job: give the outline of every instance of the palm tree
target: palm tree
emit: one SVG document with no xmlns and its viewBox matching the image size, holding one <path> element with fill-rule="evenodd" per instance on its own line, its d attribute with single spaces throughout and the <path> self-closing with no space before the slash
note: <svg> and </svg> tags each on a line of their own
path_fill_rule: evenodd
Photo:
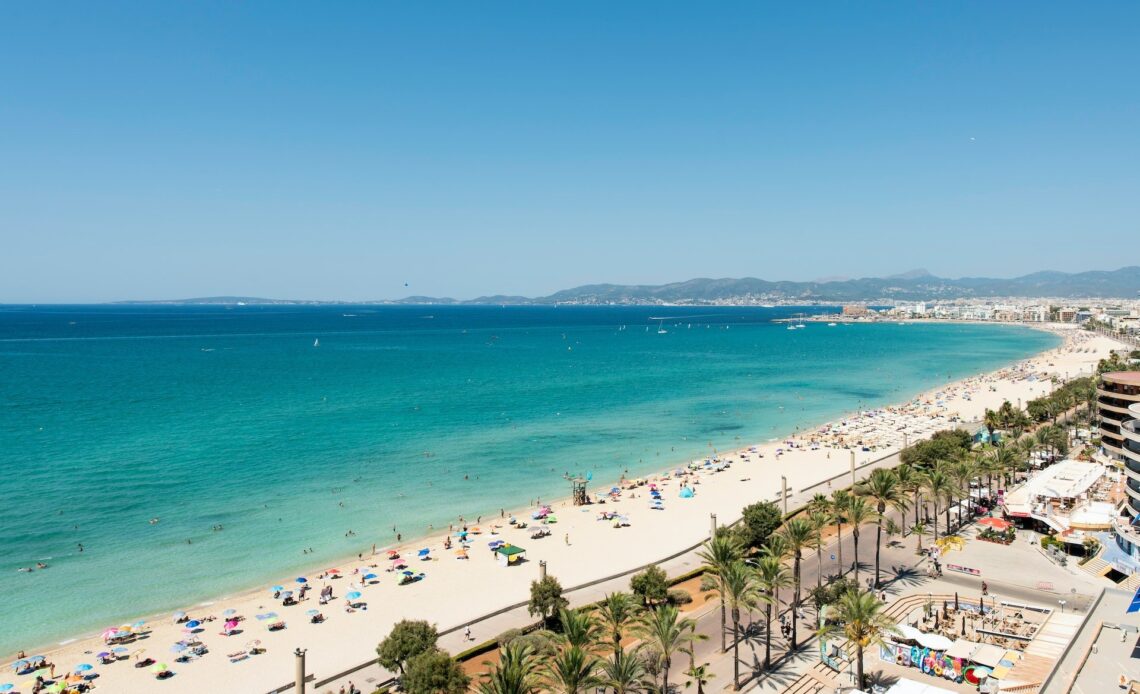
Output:
<svg viewBox="0 0 1140 694">
<path fill-rule="evenodd" d="M 927 476 L 926 487 L 934 506 L 934 520 L 933 527 L 935 542 L 938 538 L 938 517 L 940 510 L 940 502 L 949 498 L 954 484 L 941 468 L 937 467 Z M 948 521 L 946 531 L 949 532 L 949 524 Z"/>
<path fill-rule="evenodd" d="M 741 608 L 749 609 L 755 606 L 759 600 L 756 576 L 754 571 L 742 561 L 738 560 L 723 569 L 721 576 L 722 581 L 721 604 L 727 603 L 731 614 L 733 629 L 733 689 L 739 689 L 739 644 L 741 639 L 740 626 L 740 614 Z"/>
<path fill-rule="evenodd" d="M 764 666 L 766 670 L 770 668 L 772 610 L 774 605 L 778 605 L 778 593 L 780 589 L 791 585 L 791 576 L 780 557 L 765 555 L 756 563 L 758 588 L 763 592 L 766 597 L 764 601 L 765 609 L 765 659 Z"/>
<path fill-rule="evenodd" d="M 487 660 L 483 664 L 491 669 L 483 676 L 485 680 L 479 684 L 478 691 L 482 694 L 532 694 L 539 691 L 541 683 L 537 674 L 538 668 L 538 659 L 530 646 L 517 643 L 511 643 L 500 649 L 500 660 L 496 665 Z"/>
<path fill-rule="evenodd" d="M 666 603 L 655 610 L 648 610 L 643 616 L 635 632 L 641 639 L 658 650 L 661 654 L 663 669 L 663 692 L 669 692 L 668 680 L 673 654 L 680 652 L 686 652 L 693 639 L 696 623 L 690 618 L 680 618 L 677 608 Z"/>
<path fill-rule="evenodd" d="M 832 493 L 832 502 L 831 507 L 833 515 L 833 521 L 836 525 L 837 535 L 837 574 L 842 577 L 845 573 L 842 554 L 842 536 L 841 538 L 842 525 L 846 520 L 846 510 L 849 503 L 850 495 L 846 490 L 837 490 Z"/>
<path fill-rule="evenodd" d="M 990 442 L 992 441 L 995 430 L 999 428 L 1000 424 L 1000 418 L 998 412 L 987 408 L 984 410 L 983 423 L 988 433 Z"/>
<path fill-rule="evenodd" d="M 716 535 L 706 543 L 705 548 L 698 553 L 698 557 L 704 562 L 703 566 L 706 575 L 702 582 L 702 590 L 714 589 L 723 597 L 725 593 L 725 580 L 723 576 L 724 572 L 727 568 L 740 560 L 743 555 L 743 546 L 734 534 L 725 534 Z M 727 620 L 726 607 L 722 598 L 720 607 L 721 625 L 721 653 L 727 650 L 725 633 Z"/>
<path fill-rule="evenodd" d="M 610 635 L 613 651 L 616 657 L 622 653 L 621 641 L 626 631 L 630 629 L 635 624 L 639 611 L 636 601 L 627 593 L 619 592 L 611 594 L 607 594 L 598 606 L 597 614 L 603 628 Z"/>
<path fill-rule="evenodd" d="M 874 587 L 878 588 L 880 584 L 880 564 L 881 542 L 885 512 L 890 507 L 900 512 L 907 511 L 908 502 L 905 492 L 893 471 L 884 468 L 874 469 L 868 478 L 858 485 L 856 493 L 866 497 L 876 504 L 877 518 Z"/>
<path fill-rule="evenodd" d="M 793 566 L 794 596 L 791 608 L 792 618 L 792 633 L 790 645 L 791 650 L 795 650 L 797 646 L 797 609 L 800 605 L 801 575 L 801 568 L 802 550 L 814 548 L 816 535 L 812 524 L 808 521 L 801 518 L 794 518 L 787 521 L 777 533 L 786 538 L 793 560 Z"/>
<path fill-rule="evenodd" d="M 559 619 L 562 629 L 560 640 L 568 646 L 588 650 L 593 646 L 598 636 L 599 628 L 594 616 L 590 613 L 582 610 L 572 610 L 563 608 L 559 612 Z"/>
<path fill-rule="evenodd" d="M 910 464 L 901 464 L 894 469 L 900 487 L 904 493 L 912 495 L 915 518 L 914 524 L 920 523 L 919 516 L 925 482 L 925 474 Z"/>
<path fill-rule="evenodd" d="M 976 467 L 970 458 L 964 458 L 950 465 L 949 473 L 955 484 L 957 494 L 965 495 L 969 498 L 970 483 L 976 475 Z M 959 509 L 959 526 L 961 526 L 962 516 Z"/>
<path fill-rule="evenodd" d="M 866 503 L 865 499 L 859 496 L 852 495 L 849 499 L 846 509 L 846 518 L 851 527 L 851 531 L 853 538 L 854 562 L 854 573 L 856 584 L 859 577 L 859 554 L 858 550 L 861 526 L 876 520 L 877 516 L 876 512 Z"/>
<path fill-rule="evenodd" d="M 816 493 L 808 505 L 808 519 L 815 530 L 816 536 L 815 545 L 817 557 L 817 588 L 822 586 L 822 531 L 832 522 L 833 516 L 830 499 L 824 494 Z"/>
<path fill-rule="evenodd" d="M 619 650 L 612 657 L 601 662 L 599 675 L 601 685 L 613 690 L 615 694 L 633 694 L 645 691 L 646 670 L 641 658 L 637 656 L 636 652 L 629 653 Z"/>
<path fill-rule="evenodd" d="M 916 536 L 916 554 L 921 554 L 923 550 L 922 547 L 922 537 L 928 533 L 928 528 L 924 523 L 918 522 L 910 528 L 910 532 Z"/>
<path fill-rule="evenodd" d="M 843 594 L 834 606 L 836 622 L 827 622 L 818 632 L 821 638 L 828 638 L 838 636 L 844 637 L 855 646 L 857 673 L 856 687 L 863 689 L 865 684 L 864 671 L 864 652 L 866 648 L 880 644 L 884 635 L 898 633 L 898 629 L 893 620 L 883 613 L 884 604 L 871 592 L 852 589 Z"/>
<path fill-rule="evenodd" d="M 558 652 L 549 660 L 543 680 L 543 690 L 565 694 L 580 694 L 595 686 L 599 680 L 594 674 L 598 664 L 598 659 L 578 646 L 571 646 Z"/>
<path fill-rule="evenodd" d="M 701 664 L 703 665 L 690 667 L 684 674 L 691 679 L 684 685 L 688 688 L 695 683 L 697 687 L 697 694 L 704 694 L 704 688 L 715 675 L 709 670 L 707 664 Z"/>
</svg>

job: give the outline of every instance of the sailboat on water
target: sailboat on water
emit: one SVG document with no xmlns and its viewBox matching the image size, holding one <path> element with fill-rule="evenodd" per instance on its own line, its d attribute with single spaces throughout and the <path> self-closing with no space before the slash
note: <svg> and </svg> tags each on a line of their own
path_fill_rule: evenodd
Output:
<svg viewBox="0 0 1140 694">
<path fill-rule="evenodd" d="M 318 347 L 320 346 L 319 339 L 315 339 L 313 345 L 313 347 Z"/>
</svg>

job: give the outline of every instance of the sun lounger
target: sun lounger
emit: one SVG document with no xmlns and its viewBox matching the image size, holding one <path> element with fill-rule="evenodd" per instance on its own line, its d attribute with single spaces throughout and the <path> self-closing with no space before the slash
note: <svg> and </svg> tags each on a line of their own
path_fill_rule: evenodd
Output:
<svg viewBox="0 0 1140 694">
<path fill-rule="evenodd" d="M 231 663 L 235 663 L 249 658 L 249 654 L 245 650 L 227 655 Z"/>
</svg>

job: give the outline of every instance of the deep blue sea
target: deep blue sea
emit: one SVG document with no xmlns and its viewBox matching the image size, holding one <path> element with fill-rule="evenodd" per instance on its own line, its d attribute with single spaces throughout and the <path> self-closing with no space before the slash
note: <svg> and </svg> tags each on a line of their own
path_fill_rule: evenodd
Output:
<svg viewBox="0 0 1140 694">
<path fill-rule="evenodd" d="M 0 653 L 41 645 L 144 615 L 219 597 L 393 541 L 395 525 L 407 540 L 462 514 L 468 518 L 568 493 L 564 472 L 590 472 L 600 482 L 659 469 L 709 452 L 765 440 L 863 407 L 901 401 L 936 384 L 1005 365 L 1057 344 L 1050 334 L 1015 327 L 949 324 L 810 325 L 794 332 L 770 320 L 813 308 L 251 306 L 0 307 L 0 497 L 4 505 L 0 554 Z M 47 570 L 19 573 L 39 560 L 50 564 Z"/>
</svg>

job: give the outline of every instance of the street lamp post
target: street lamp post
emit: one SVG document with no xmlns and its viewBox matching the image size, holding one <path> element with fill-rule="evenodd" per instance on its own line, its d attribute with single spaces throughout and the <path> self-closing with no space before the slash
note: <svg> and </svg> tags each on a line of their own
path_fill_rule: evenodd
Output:
<svg viewBox="0 0 1140 694">
<path fill-rule="evenodd" d="M 295 657 L 295 688 L 298 694 L 305 694 L 305 674 L 306 668 L 305 663 L 306 653 L 306 649 L 296 648 L 294 653 Z"/>
</svg>

